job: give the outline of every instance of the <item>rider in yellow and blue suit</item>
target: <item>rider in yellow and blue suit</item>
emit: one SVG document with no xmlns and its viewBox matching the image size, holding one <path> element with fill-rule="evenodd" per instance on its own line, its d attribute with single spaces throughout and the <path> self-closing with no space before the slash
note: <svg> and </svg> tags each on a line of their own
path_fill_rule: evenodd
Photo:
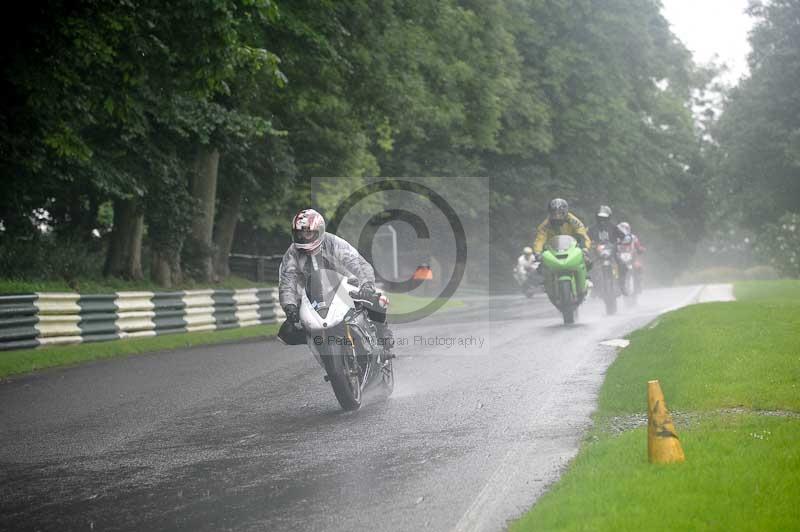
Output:
<svg viewBox="0 0 800 532">
<path fill-rule="evenodd" d="M 578 245 L 584 250 L 584 256 L 588 258 L 588 251 L 591 245 L 591 241 L 588 235 L 586 227 L 576 216 L 569 212 L 569 207 L 566 200 L 559 198 L 554 198 L 548 205 L 548 210 L 549 214 L 548 218 L 538 226 L 533 246 L 533 250 L 537 257 L 542 253 L 545 243 L 554 236 L 563 235 L 569 235 L 574 237 L 578 241 Z"/>
</svg>

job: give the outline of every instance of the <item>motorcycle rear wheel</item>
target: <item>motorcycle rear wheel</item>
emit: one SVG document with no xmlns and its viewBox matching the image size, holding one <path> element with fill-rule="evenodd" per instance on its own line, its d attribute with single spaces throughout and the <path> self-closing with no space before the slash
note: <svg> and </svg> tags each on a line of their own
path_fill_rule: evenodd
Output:
<svg viewBox="0 0 800 532">
<path fill-rule="evenodd" d="M 347 411 L 357 410 L 361 405 L 362 372 L 358 370 L 358 365 L 350 347 L 343 345 L 329 345 L 322 357 L 334 393 L 341 407 Z"/>
</svg>

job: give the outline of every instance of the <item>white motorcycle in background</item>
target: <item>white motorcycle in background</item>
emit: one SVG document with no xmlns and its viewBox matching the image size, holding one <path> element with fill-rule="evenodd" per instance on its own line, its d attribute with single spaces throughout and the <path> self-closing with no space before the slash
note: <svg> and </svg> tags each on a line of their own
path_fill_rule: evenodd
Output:
<svg viewBox="0 0 800 532">
<path fill-rule="evenodd" d="M 363 391 L 375 387 L 382 389 L 388 396 L 393 392 L 394 376 L 391 358 L 386 360 L 384 346 L 379 343 L 374 325 L 367 315 L 368 309 L 386 312 L 381 307 L 381 294 L 376 294 L 373 300 L 359 299 L 359 293 L 350 290 L 354 287 L 349 279 L 333 270 L 320 269 L 306 276 L 306 284 L 299 309 L 300 324 L 285 324 L 281 329 L 294 327 L 294 331 L 282 331 L 279 335 L 284 342 L 291 344 L 307 343 L 315 357 L 326 372 L 325 380 L 330 382 L 337 400 L 344 410 L 356 410 L 361 406 Z M 286 337 L 295 337 L 293 341 Z"/>
<path fill-rule="evenodd" d="M 543 277 L 538 273 L 539 261 L 535 261 L 528 265 L 523 266 L 518 263 L 513 270 L 513 275 L 519 286 L 522 293 L 528 298 L 532 298 L 537 291 L 542 291 Z"/>
</svg>

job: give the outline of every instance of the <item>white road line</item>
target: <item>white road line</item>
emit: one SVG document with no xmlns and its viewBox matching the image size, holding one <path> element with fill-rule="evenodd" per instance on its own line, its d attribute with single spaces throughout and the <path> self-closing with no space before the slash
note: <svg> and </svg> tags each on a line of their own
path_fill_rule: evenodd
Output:
<svg viewBox="0 0 800 532">
<path fill-rule="evenodd" d="M 500 463 L 470 506 L 452 530 L 455 532 L 463 532 L 476 530 L 480 530 L 480 520 L 481 516 L 486 514 L 485 507 L 490 504 L 493 497 L 496 498 L 499 492 L 503 491 L 508 484 L 507 480 L 511 473 L 508 469 L 516 469 L 516 460 L 512 459 L 516 457 L 521 443 L 515 443 L 513 447 L 504 456 Z"/>
</svg>

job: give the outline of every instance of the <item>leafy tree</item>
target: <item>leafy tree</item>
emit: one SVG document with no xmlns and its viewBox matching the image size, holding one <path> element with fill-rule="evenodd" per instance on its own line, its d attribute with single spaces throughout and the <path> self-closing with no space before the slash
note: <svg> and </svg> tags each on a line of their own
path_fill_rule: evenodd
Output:
<svg viewBox="0 0 800 532">
<path fill-rule="evenodd" d="M 730 94 L 721 117 L 713 132 L 719 144 L 718 176 L 714 183 L 715 204 L 721 215 L 732 217 L 749 228 L 759 229 L 768 224 L 776 224 L 784 212 L 800 212 L 800 56 L 800 3 L 788 0 L 774 0 L 769 2 L 754 2 L 749 11 L 757 20 L 750 38 L 752 51 L 749 57 L 750 77 L 742 81 Z"/>
<path fill-rule="evenodd" d="M 781 274 L 796 278 L 800 277 L 800 214 L 786 213 L 779 219 L 777 224 L 770 224 L 766 226 L 756 246 L 762 257 L 769 261 Z"/>
</svg>

